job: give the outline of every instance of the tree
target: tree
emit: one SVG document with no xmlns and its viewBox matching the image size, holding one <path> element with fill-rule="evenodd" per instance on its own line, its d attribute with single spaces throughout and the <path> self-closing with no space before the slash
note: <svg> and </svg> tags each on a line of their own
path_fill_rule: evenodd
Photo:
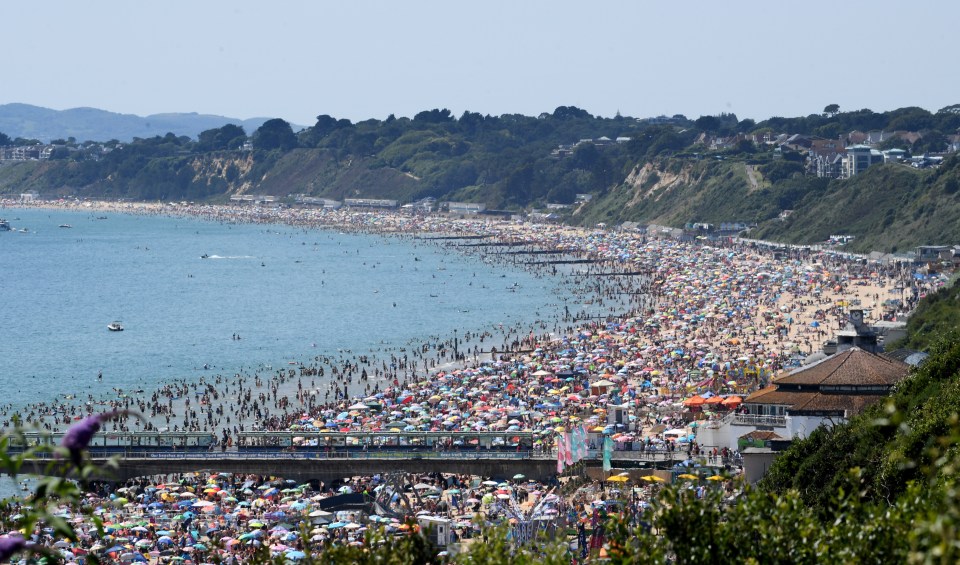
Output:
<svg viewBox="0 0 960 565">
<path fill-rule="evenodd" d="M 737 131 L 741 133 L 745 133 L 749 132 L 755 128 L 756 124 L 755 120 L 747 118 L 740 121 L 737 125 Z"/>
<path fill-rule="evenodd" d="M 707 132 L 715 132 L 719 129 L 721 124 L 720 119 L 715 116 L 700 116 L 695 122 L 696 127 L 701 130 Z"/>
<path fill-rule="evenodd" d="M 254 147 L 258 150 L 262 150 L 267 151 L 277 149 L 286 151 L 297 147 L 297 138 L 288 122 L 280 118 L 276 118 L 267 121 L 256 131 L 253 137 Z"/>
<path fill-rule="evenodd" d="M 914 144 L 912 153 L 917 155 L 930 152 L 940 152 L 946 149 L 948 141 L 946 137 L 942 132 L 935 130 L 923 131 L 921 138 Z"/>
<path fill-rule="evenodd" d="M 838 104 L 833 103 L 826 106 L 823 111 L 824 114 L 830 117 L 832 117 L 838 113 L 840 108 Z"/>
<path fill-rule="evenodd" d="M 222 127 L 203 131 L 198 135 L 198 150 L 203 151 L 232 150 L 239 149 L 246 140 L 246 135 L 243 127 L 232 124 L 227 124 Z"/>
<path fill-rule="evenodd" d="M 575 119 L 579 118 L 588 119 L 592 118 L 593 116 L 584 110 L 574 106 L 559 106 L 553 113 L 553 117 L 556 119 L 566 120 L 567 119 Z"/>
<path fill-rule="evenodd" d="M 483 124 L 484 118 L 482 114 L 474 112 L 466 111 L 461 116 L 458 121 L 459 126 L 464 132 L 473 133 Z"/>
<path fill-rule="evenodd" d="M 443 123 L 452 122 L 454 119 L 450 110 L 445 108 L 443 109 L 435 109 L 422 111 L 416 114 L 413 118 L 414 122 L 433 123 Z"/>
<path fill-rule="evenodd" d="M 1 132 L 0 133 L 0 146 L 12 145 L 12 141 L 10 137 L 5 134 Z"/>
<path fill-rule="evenodd" d="M 70 150 L 64 145 L 59 145 L 51 151 L 49 159 L 52 160 L 64 160 L 70 158 Z"/>
</svg>

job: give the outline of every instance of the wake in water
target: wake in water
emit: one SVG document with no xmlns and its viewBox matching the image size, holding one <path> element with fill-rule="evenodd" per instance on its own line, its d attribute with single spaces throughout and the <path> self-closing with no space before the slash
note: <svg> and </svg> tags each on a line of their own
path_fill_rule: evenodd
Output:
<svg viewBox="0 0 960 565">
<path fill-rule="evenodd" d="M 237 256 L 229 256 L 209 255 L 205 255 L 200 258 L 207 259 L 254 259 L 257 257 L 245 255 Z"/>
</svg>

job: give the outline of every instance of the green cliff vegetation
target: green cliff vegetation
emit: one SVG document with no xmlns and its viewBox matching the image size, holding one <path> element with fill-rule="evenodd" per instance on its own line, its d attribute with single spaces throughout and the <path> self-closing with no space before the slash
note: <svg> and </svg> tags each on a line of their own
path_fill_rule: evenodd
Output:
<svg viewBox="0 0 960 565">
<path fill-rule="evenodd" d="M 925 297 L 919 303 L 916 309 L 907 320 L 907 337 L 903 341 L 892 346 L 921 350 L 928 350 L 933 342 L 942 336 L 952 331 L 960 331 L 960 288 L 956 284 L 955 277 L 949 286 Z"/>
<path fill-rule="evenodd" d="M 390 117 L 356 122 L 320 114 L 315 124 L 298 132 L 282 119 L 267 120 L 249 135 L 240 125 L 230 124 L 202 131 L 196 139 L 173 134 L 135 139 L 131 143 L 54 140 L 48 160 L 4 161 L 0 169 L 0 195 L 32 191 L 45 195 L 163 200 L 224 201 L 232 194 L 265 194 L 284 198 L 294 194 L 340 199 L 351 197 L 389 198 L 407 202 L 423 198 L 484 203 L 488 209 L 527 210 L 558 204 L 570 206 L 558 212 L 564 220 L 585 225 L 631 221 L 680 227 L 689 222 L 742 222 L 756 227 L 749 236 L 806 244 L 818 243 L 835 234 L 853 235 L 850 251 L 906 251 L 918 244 L 950 243 L 960 226 L 960 160 L 948 157 L 937 170 L 919 170 L 904 164 L 876 165 L 849 180 L 832 180 L 811 175 L 796 135 L 836 140 L 853 132 L 887 131 L 877 147 L 903 149 L 907 155 L 947 149 L 948 137 L 960 129 L 960 107 L 946 107 L 935 114 L 916 107 L 880 113 L 865 110 L 841 112 L 831 104 L 822 113 L 798 118 L 773 118 L 758 123 L 729 114 L 688 119 L 681 115 L 642 120 L 621 116 L 603 118 L 566 105 L 535 117 L 511 114 L 492 116 L 466 111 L 457 118 L 444 108 L 423 111 L 410 118 Z M 0 135 L 0 146 L 32 146 L 39 141 Z M 785 209 L 793 214 L 779 219 Z"/>
</svg>

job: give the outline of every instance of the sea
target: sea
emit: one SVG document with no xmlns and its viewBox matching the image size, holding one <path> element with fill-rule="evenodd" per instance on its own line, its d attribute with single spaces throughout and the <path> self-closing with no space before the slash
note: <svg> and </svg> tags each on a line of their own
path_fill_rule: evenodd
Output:
<svg viewBox="0 0 960 565">
<path fill-rule="evenodd" d="M 14 230 L 0 233 L 0 377 L 4 390 L 0 404 L 14 407 L 66 398 L 117 398 L 117 390 L 150 392 L 171 379 L 190 379 L 266 366 L 277 368 L 348 350 L 354 355 L 385 353 L 416 343 L 518 324 L 529 325 L 566 305 L 573 310 L 582 306 L 569 301 L 556 277 L 538 277 L 512 264 L 492 264 L 423 239 L 390 237 L 279 225 L 208 221 L 194 218 L 88 211 L 0 208 Z M 107 331 L 112 321 L 121 321 L 124 332 Z"/>
<path fill-rule="evenodd" d="M 0 215 L 14 229 L 0 233 L 0 406 L 7 415 L 37 403 L 115 399 L 121 394 L 150 393 L 171 380 L 197 381 L 205 376 L 295 365 L 321 355 L 369 355 L 380 359 L 411 345 L 510 326 L 529 327 L 568 306 L 572 312 L 586 307 L 564 291 L 559 277 L 537 276 L 511 263 L 494 264 L 421 238 L 338 232 L 335 228 L 307 229 L 277 224 L 258 224 L 145 214 L 26 208 L 0 208 Z M 0 476 L 0 496 L 14 495 L 19 489 L 8 477 Z M 106 326 L 118 320 L 125 330 L 113 333 Z"/>
</svg>

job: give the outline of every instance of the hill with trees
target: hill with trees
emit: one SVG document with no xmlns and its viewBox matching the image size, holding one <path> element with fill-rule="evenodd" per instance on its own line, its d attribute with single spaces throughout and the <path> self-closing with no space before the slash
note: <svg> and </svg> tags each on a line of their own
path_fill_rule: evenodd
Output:
<svg viewBox="0 0 960 565">
<path fill-rule="evenodd" d="M 281 119 L 268 119 L 252 131 L 234 122 L 202 130 L 194 137 L 172 133 L 134 138 L 131 142 L 57 139 L 45 146 L 36 140 L 0 134 L 0 145 L 38 154 L 37 160 L 5 161 L 0 170 L 0 195 L 32 191 L 45 195 L 222 201 L 234 194 L 265 194 L 284 198 L 294 194 L 340 199 L 347 197 L 393 198 L 405 203 L 426 197 L 483 203 L 487 208 L 516 211 L 567 206 L 559 212 L 566 221 L 588 225 L 601 222 L 613 225 L 626 221 L 682 226 L 688 222 L 756 224 L 750 236 L 816 244 L 837 233 L 852 235 L 851 251 L 902 251 L 919 244 L 949 243 L 960 222 L 958 160 L 949 154 L 938 169 L 918 169 L 902 163 L 876 165 L 848 180 L 817 177 L 805 159 L 804 139 L 835 139 L 846 144 L 884 131 L 875 147 L 902 149 L 907 156 L 945 150 L 960 143 L 960 106 L 951 106 L 934 113 L 916 107 L 878 113 L 867 110 L 843 112 L 833 104 L 817 115 L 756 121 L 727 114 L 689 119 L 680 115 L 640 120 L 624 116 L 600 117 L 568 105 L 537 116 L 509 115 L 491 116 L 468 111 L 456 118 L 448 109 L 425 110 L 410 118 L 391 116 L 357 122 L 321 114 L 312 126 L 299 129 Z"/>
</svg>

